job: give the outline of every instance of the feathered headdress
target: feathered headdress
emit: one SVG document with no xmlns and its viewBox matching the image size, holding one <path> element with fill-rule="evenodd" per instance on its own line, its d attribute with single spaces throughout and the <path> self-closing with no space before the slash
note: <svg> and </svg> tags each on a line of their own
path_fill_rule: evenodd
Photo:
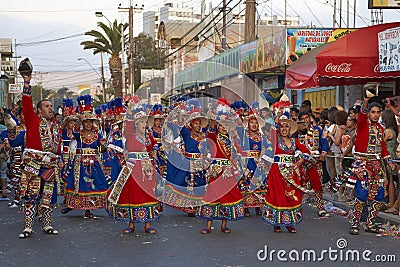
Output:
<svg viewBox="0 0 400 267">
<path fill-rule="evenodd" d="M 193 99 L 188 99 L 186 102 L 186 111 L 189 116 L 190 116 L 188 120 L 189 121 L 191 121 L 195 119 L 199 119 L 201 122 L 201 124 L 202 128 L 206 127 L 208 123 L 208 119 L 201 113 L 201 106 L 199 100 L 196 98 L 191 98 Z"/>
<path fill-rule="evenodd" d="M 226 127 L 232 127 L 235 125 L 234 118 L 236 114 L 232 108 L 230 107 L 230 103 L 224 98 L 219 98 L 216 103 L 216 113 L 215 120 L 220 123 Z"/>
<path fill-rule="evenodd" d="M 123 104 L 123 99 L 119 97 L 113 100 L 113 111 L 115 118 L 117 121 L 116 123 L 123 121 L 125 116 L 126 111 L 126 107 Z"/>
<path fill-rule="evenodd" d="M 154 105 L 153 105 L 150 115 L 154 117 L 155 118 L 164 118 L 163 113 L 163 108 L 161 104 L 156 104 Z"/>
<path fill-rule="evenodd" d="M 233 101 L 235 102 L 231 104 L 231 108 L 232 108 L 237 112 L 245 112 L 243 111 L 247 110 L 247 106 L 245 102 L 242 100 L 235 100 L 237 101 Z"/>
<path fill-rule="evenodd" d="M 63 113 L 63 117 L 71 116 L 75 115 L 74 104 L 74 103 L 73 99 L 68 98 L 64 98 L 62 101 L 62 102 L 64 105 Z"/>
<path fill-rule="evenodd" d="M 201 107 L 200 103 L 198 99 L 193 98 L 186 101 L 186 111 L 190 114 L 197 112 L 200 113 L 201 111 Z"/>
<path fill-rule="evenodd" d="M 288 117 L 290 117 L 290 101 L 288 97 L 284 94 L 283 94 L 278 102 L 274 103 L 272 107 L 273 107 L 274 113 L 276 116 L 278 113 L 279 109 L 283 109 L 283 114 L 284 114 Z"/>
<path fill-rule="evenodd" d="M 154 121 L 153 117 L 149 116 L 149 108 L 147 104 L 141 103 L 140 104 L 140 100 L 138 96 L 134 96 L 130 99 L 132 100 L 131 104 L 129 108 L 131 114 L 127 114 L 125 115 L 126 119 L 132 121 L 136 121 L 145 117 L 147 121 L 147 125 L 151 127 L 154 122 Z"/>
<path fill-rule="evenodd" d="M 78 111 L 76 112 L 82 116 L 82 120 L 98 120 L 97 116 L 93 113 L 92 98 L 90 95 L 83 95 L 78 97 L 77 96 L 77 101 L 78 105 L 76 110 Z"/>
<path fill-rule="evenodd" d="M 97 107 L 96 109 L 95 107 L 95 113 L 98 119 L 101 119 L 102 117 L 102 108 L 101 107 Z"/>
<path fill-rule="evenodd" d="M 83 96 L 78 96 L 77 99 L 78 106 L 77 107 L 77 113 L 82 114 L 86 112 L 88 112 L 92 113 L 93 111 L 93 107 L 91 103 L 92 103 L 92 97 L 89 95 L 81 95 Z"/>
<path fill-rule="evenodd" d="M 259 108 L 259 105 L 260 107 L 259 102 L 252 102 L 250 105 L 250 109 L 253 110 L 257 110 L 258 112 Z"/>
</svg>

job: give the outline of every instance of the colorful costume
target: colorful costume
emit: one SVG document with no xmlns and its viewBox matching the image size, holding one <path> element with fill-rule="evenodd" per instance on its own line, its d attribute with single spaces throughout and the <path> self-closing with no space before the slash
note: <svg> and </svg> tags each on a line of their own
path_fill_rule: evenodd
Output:
<svg viewBox="0 0 400 267">
<path fill-rule="evenodd" d="M 23 158 L 22 157 L 25 146 L 25 135 L 26 131 L 25 127 L 21 125 L 17 125 L 15 130 L 10 131 L 6 131 L 8 136 L 8 140 L 10 144 L 11 148 L 10 155 L 10 183 L 14 189 L 14 203 L 19 204 L 21 199 L 20 196 L 20 181 L 21 179 Z M 14 205 L 12 202 L 10 206 Z"/>
<path fill-rule="evenodd" d="M 211 153 L 214 157 L 207 171 L 207 185 L 205 194 L 203 198 L 203 205 L 198 207 L 196 215 L 197 217 L 208 220 L 218 220 L 222 219 L 231 220 L 236 220 L 244 217 L 243 197 L 237 187 L 237 180 L 240 175 L 237 162 L 233 161 L 232 153 L 235 153 L 229 136 L 214 132 L 208 131 L 207 135 L 209 139 L 214 145 L 210 145 L 211 149 Z"/>
<path fill-rule="evenodd" d="M 268 189 L 265 196 L 265 210 L 263 213 L 263 219 L 274 226 L 292 226 L 301 222 L 302 218 L 302 210 L 301 206 L 302 202 L 302 196 L 305 189 L 301 185 L 301 167 L 295 168 L 294 162 L 300 157 L 308 159 L 310 151 L 295 138 L 290 138 L 291 147 L 286 146 L 279 136 L 276 142 L 274 162 L 269 172 L 267 180 L 268 182 Z M 301 153 L 296 152 L 300 149 Z"/>
<path fill-rule="evenodd" d="M 206 166 L 205 157 L 208 153 L 208 148 L 205 133 L 195 131 L 191 128 L 187 126 L 180 127 L 176 124 L 167 124 L 173 135 L 180 128 L 180 136 L 174 140 L 173 146 L 177 143 L 179 147 L 174 147 L 168 156 L 167 169 L 167 173 L 165 185 L 164 200 L 165 203 L 183 211 L 191 214 L 195 213 L 197 207 L 202 204 L 202 197 L 204 194 L 204 187 L 206 184 Z M 187 108 L 187 114 L 190 115 L 189 122 L 196 119 L 200 120 L 202 129 L 207 126 L 207 119 L 200 114 L 200 105 L 197 99 L 189 99 L 186 104 Z"/>
<path fill-rule="evenodd" d="M 155 152 L 156 153 L 155 160 L 155 164 L 157 171 L 161 176 L 165 178 L 166 176 L 167 164 L 167 160 L 164 149 L 162 145 L 162 126 L 162 122 L 160 126 L 155 125 L 151 128 L 152 132 L 152 134 L 157 143 L 157 148 Z M 163 121 L 165 118 L 163 117 L 162 106 L 159 104 L 157 104 L 153 106 L 152 110 L 151 115 L 155 119 L 159 119 Z"/>
<path fill-rule="evenodd" d="M 59 130 L 56 124 L 38 116 L 33 109 L 32 96 L 32 90 L 28 83 L 25 82 L 22 99 L 22 109 L 26 124 L 26 147 L 23 154 L 23 167 L 20 186 L 21 192 L 21 196 L 25 201 L 25 228 L 19 237 L 22 238 L 28 237 L 33 231 L 34 218 L 37 211 L 38 205 L 42 215 L 42 229 L 49 234 L 57 234 L 57 231 L 52 228 L 51 223 L 53 209 L 57 199 L 57 188 L 60 193 L 59 180 L 59 171 L 58 167 L 60 148 L 60 141 Z"/>
<path fill-rule="evenodd" d="M 157 174 L 152 163 L 151 152 L 155 143 L 154 139 L 150 135 L 143 140 L 137 137 L 135 133 L 135 125 L 133 120 L 128 115 L 125 126 L 126 150 L 128 153 L 126 164 L 123 168 L 118 178 L 108 192 L 107 211 L 111 218 L 119 221 L 134 222 L 150 222 L 158 219 L 159 215 L 156 209 L 158 202 L 155 196 L 155 190 L 158 180 Z"/>
<path fill-rule="evenodd" d="M 71 120 L 77 121 L 77 117 L 74 117 L 75 113 L 72 99 L 63 99 L 64 107 L 63 113 L 64 121 L 61 125 L 60 130 L 62 141 L 61 154 L 61 158 L 63 163 L 63 167 L 61 171 L 61 178 L 62 186 L 65 186 L 65 181 L 71 170 L 73 166 L 72 161 L 75 153 L 76 147 L 74 149 L 72 146 L 74 138 L 72 129 L 68 129 L 67 123 Z"/>
<path fill-rule="evenodd" d="M 73 167 L 66 180 L 66 194 L 65 192 L 66 206 L 69 208 L 81 210 L 90 210 L 104 208 L 106 204 L 106 195 L 109 185 L 102 170 L 101 163 L 99 160 L 99 151 L 101 135 L 96 132 L 92 140 L 88 140 L 82 137 L 79 132 L 72 133 L 77 141 L 77 148 L 76 153 L 72 162 Z"/>
<path fill-rule="evenodd" d="M 124 142 L 125 138 L 123 135 L 123 126 L 124 118 L 126 110 L 122 103 L 122 98 L 117 98 L 112 100 L 113 114 L 113 118 L 116 120 L 111 123 L 111 127 L 107 142 L 107 151 L 103 155 L 103 165 L 105 172 L 106 176 L 110 177 L 110 183 L 116 180 L 124 164 Z"/>
<path fill-rule="evenodd" d="M 206 146 L 206 136 L 203 132 L 199 137 L 192 134 L 192 130 L 185 126 L 181 130 L 181 137 L 184 143 L 182 157 L 175 153 L 175 157 L 169 160 L 166 179 L 165 192 L 165 197 L 164 202 L 167 204 L 186 212 L 193 213 L 196 207 L 201 205 L 202 197 L 204 193 L 204 186 L 206 183 L 204 156 L 204 150 Z"/>
<path fill-rule="evenodd" d="M 239 145 L 241 148 L 240 152 L 243 160 L 242 165 L 244 169 L 243 172 L 243 176 L 239 182 L 239 188 L 244 198 L 244 208 L 259 208 L 262 206 L 265 193 L 265 177 L 258 166 L 257 162 L 258 162 L 261 156 L 261 152 L 263 145 L 267 144 L 265 136 L 264 137 L 262 133 L 258 132 L 255 134 L 250 134 L 248 130 L 241 127 L 237 127 L 239 138 Z M 257 185 L 256 188 L 251 188 Z"/>
<path fill-rule="evenodd" d="M 351 234 L 358 234 L 358 229 L 364 203 L 370 200 L 370 209 L 367 221 L 367 229 L 373 228 L 377 214 L 381 207 L 384 199 L 384 187 L 386 182 L 385 175 L 385 166 L 383 162 L 383 158 L 390 158 L 390 155 L 383 140 L 384 134 L 384 128 L 378 123 L 371 123 L 368 118 L 368 113 L 366 109 L 362 108 L 358 117 L 358 121 L 356 131 L 356 139 L 354 153 L 355 160 L 352 165 L 352 174 L 348 180 L 348 186 L 354 189 L 355 201 L 353 213 Z"/>
<path fill-rule="evenodd" d="M 78 132 L 73 131 L 74 138 L 77 142 L 77 147 L 75 155 L 72 162 L 72 169 L 66 179 L 66 183 L 65 204 L 67 208 L 72 209 L 83 210 L 87 211 L 106 207 L 106 195 L 109 185 L 103 172 L 100 157 L 100 151 L 104 148 L 99 141 L 103 138 L 94 125 L 91 130 L 93 136 L 90 140 L 82 135 L 83 130 L 77 131 Z M 82 121 L 89 120 L 98 120 L 92 112 L 91 99 L 90 95 L 77 97 L 78 107 L 78 113 L 80 113 L 82 117 Z"/>
<path fill-rule="evenodd" d="M 322 166 L 323 162 L 319 161 L 319 157 L 321 153 L 327 154 L 329 149 L 328 141 L 322 137 L 322 130 L 318 126 L 314 126 L 310 125 L 308 129 L 306 134 L 299 134 L 298 137 L 299 141 L 308 148 L 311 152 L 310 160 L 307 162 L 309 163 L 304 166 L 305 170 L 305 178 L 310 181 L 311 187 L 314 191 L 316 207 L 320 216 L 324 216 L 326 214 L 324 210 L 323 197 L 323 190 L 321 184 L 323 173 L 323 168 Z"/>
</svg>

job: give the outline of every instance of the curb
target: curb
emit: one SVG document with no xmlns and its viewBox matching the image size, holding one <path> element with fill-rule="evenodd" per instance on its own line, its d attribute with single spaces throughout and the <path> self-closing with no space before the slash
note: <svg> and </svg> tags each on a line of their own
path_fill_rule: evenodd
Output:
<svg viewBox="0 0 400 267">
<path fill-rule="evenodd" d="M 388 221 L 392 224 L 396 225 L 400 225 L 400 217 L 399 215 L 395 215 L 388 213 L 384 213 L 380 211 L 377 216 L 377 222 L 381 223 L 385 223 Z M 326 201 L 332 202 L 333 205 L 346 211 L 350 211 L 352 208 L 352 206 L 348 206 L 346 202 L 338 202 L 336 199 L 335 201 L 332 195 L 328 193 L 324 193 L 322 198 Z"/>
</svg>

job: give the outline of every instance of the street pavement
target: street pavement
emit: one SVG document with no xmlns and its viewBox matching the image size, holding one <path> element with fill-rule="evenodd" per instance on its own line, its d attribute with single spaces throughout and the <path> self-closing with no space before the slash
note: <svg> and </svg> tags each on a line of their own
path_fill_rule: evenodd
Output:
<svg viewBox="0 0 400 267">
<path fill-rule="evenodd" d="M 349 224 L 346 218 L 333 213 L 330 218 L 318 218 L 315 208 L 307 204 L 303 206 L 304 221 L 297 226 L 298 234 L 290 234 L 284 228 L 282 233 L 274 233 L 271 226 L 266 223 L 251 210 L 252 216 L 236 222 L 229 222 L 228 226 L 232 229 L 232 234 L 225 234 L 220 231 L 220 222 L 215 222 L 211 234 L 201 235 L 200 230 L 205 224 L 203 220 L 188 217 L 179 211 L 166 207 L 159 220 L 151 225 L 159 230 L 156 235 L 145 234 L 143 230 L 144 224 L 137 224 L 135 233 L 123 235 L 121 230 L 126 227 L 127 223 L 113 222 L 102 209 L 93 212 L 100 217 L 96 219 L 83 219 L 83 211 L 73 211 L 63 216 L 58 207 L 55 211 L 53 225 L 60 233 L 56 236 L 48 235 L 40 231 L 40 222 L 36 222 L 34 235 L 26 239 L 19 239 L 18 235 L 23 227 L 23 214 L 8 207 L 6 202 L 0 202 L 0 266 L 199 266 L 317 266 L 388 266 L 399 266 L 400 256 L 400 240 L 361 231 L 359 237 L 348 234 Z M 366 250 L 371 250 L 373 255 L 365 255 L 372 260 L 377 255 L 395 255 L 397 263 L 389 263 L 367 262 L 361 258 L 360 261 L 346 261 L 345 255 L 348 250 L 358 250 L 360 254 Z M 303 262 L 301 256 L 308 249 L 315 250 L 317 260 L 323 256 L 323 261 L 309 261 L 306 253 Z M 287 262 L 279 261 L 276 251 L 269 257 L 272 250 L 285 250 L 287 254 L 281 254 L 281 258 L 287 258 Z M 294 249 L 299 253 L 299 262 L 295 262 L 289 258 L 289 253 L 292 258 L 296 256 Z M 331 261 L 328 254 L 320 252 L 330 249 L 339 251 L 331 253 Z M 267 249 L 267 258 L 261 261 L 266 254 L 259 250 Z M 333 261 L 335 254 L 339 258 Z M 344 256 L 340 259 L 340 252 Z"/>
</svg>

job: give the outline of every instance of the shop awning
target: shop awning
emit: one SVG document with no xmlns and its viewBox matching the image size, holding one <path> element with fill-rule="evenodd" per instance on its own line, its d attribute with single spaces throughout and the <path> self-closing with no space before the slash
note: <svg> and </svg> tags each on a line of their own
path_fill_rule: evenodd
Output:
<svg viewBox="0 0 400 267">
<path fill-rule="evenodd" d="M 285 88 L 290 89 L 304 89 L 313 87 L 326 86 L 361 84 L 369 82 L 379 82 L 392 81 L 400 76 L 400 71 L 380 73 L 379 68 L 379 60 L 378 33 L 387 29 L 398 27 L 400 26 L 400 22 L 396 22 L 366 27 L 350 33 L 338 40 L 314 49 L 304 55 L 286 70 Z"/>
</svg>

